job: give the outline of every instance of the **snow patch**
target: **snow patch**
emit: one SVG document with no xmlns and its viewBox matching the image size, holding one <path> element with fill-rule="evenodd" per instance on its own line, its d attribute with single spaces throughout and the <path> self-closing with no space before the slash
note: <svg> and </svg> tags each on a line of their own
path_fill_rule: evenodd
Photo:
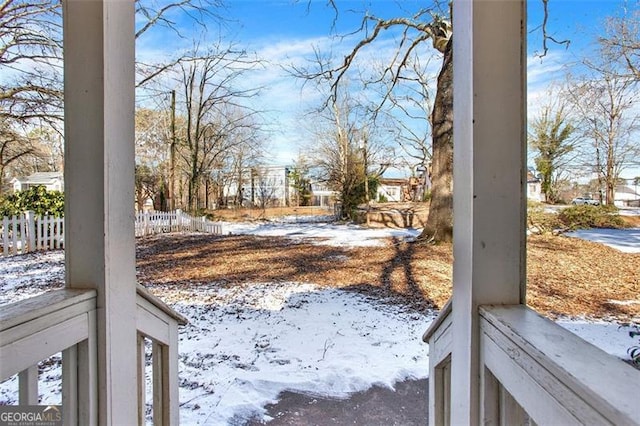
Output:
<svg viewBox="0 0 640 426">
<path fill-rule="evenodd" d="M 272 282 L 238 286 L 215 283 L 200 283 L 182 287 L 150 286 L 151 290 L 188 318 L 191 323 L 181 328 L 179 346 L 181 423 L 186 424 L 204 424 L 223 425 L 258 414 L 264 416 L 266 404 L 275 402 L 280 392 L 287 389 L 314 395 L 344 397 L 377 384 L 392 387 L 397 381 L 409 378 L 426 378 L 428 373 L 428 346 L 421 341 L 421 336 L 434 318 L 435 312 L 416 312 L 405 307 L 344 290 L 326 289 L 309 283 Z M 420 230 L 404 229 L 369 229 L 353 225 L 316 223 L 252 224 L 225 224 L 226 232 L 285 237 L 341 246 L 369 246 L 384 243 L 384 238 L 394 237 L 403 241 L 415 238 Z M 0 258 L 0 305 L 17 301 L 64 285 L 64 256 L 62 250 Z M 627 348 L 637 342 L 629 337 L 629 329 L 613 322 L 561 319 L 557 323 L 609 353 L 628 360 Z M 42 404 L 60 404 L 60 363 L 55 360 L 43 363 L 41 370 Z M 0 383 L 0 405 L 17 401 L 17 381 L 14 377 Z M 625 235 L 615 237 L 640 250 L 640 241 Z"/>
<path fill-rule="evenodd" d="M 595 229 L 579 230 L 566 233 L 567 236 L 572 237 L 579 238 L 603 244 L 626 253 L 640 253 L 640 228 L 627 228 L 625 229 Z"/>
</svg>

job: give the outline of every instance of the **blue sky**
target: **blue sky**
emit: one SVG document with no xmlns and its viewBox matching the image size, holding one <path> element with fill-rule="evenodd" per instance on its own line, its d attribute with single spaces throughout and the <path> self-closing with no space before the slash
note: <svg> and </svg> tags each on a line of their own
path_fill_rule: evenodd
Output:
<svg viewBox="0 0 640 426">
<path fill-rule="evenodd" d="M 246 83 L 265 86 L 257 105 L 266 110 L 265 117 L 269 124 L 269 163 L 291 164 L 310 137 L 304 129 L 306 119 L 303 114 L 320 101 L 322 97 L 308 87 L 303 90 L 299 81 L 295 81 L 282 70 L 281 65 L 305 63 L 312 55 L 314 48 L 324 52 L 332 51 L 335 57 L 342 57 L 360 38 L 351 35 L 339 43 L 331 35 L 348 33 L 358 28 L 364 10 L 384 18 L 409 15 L 418 8 L 425 5 L 427 1 L 365 0 L 337 0 L 338 14 L 323 0 L 227 0 L 227 9 L 221 13 L 230 19 L 226 27 L 225 38 L 269 61 L 265 68 L 247 78 Z M 536 29 L 542 22 L 542 0 L 529 0 L 528 12 L 529 44 L 529 111 L 536 111 L 538 100 L 552 81 L 564 79 L 566 64 L 576 62 L 576 58 L 587 48 L 600 28 L 604 17 L 620 14 L 625 3 L 638 8 L 639 0 L 549 0 L 548 33 L 558 40 L 570 40 L 570 46 L 549 44 L 549 52 L 542 60 L 534 55 L 542 50 L 541 31 Z M 189 47 L 186 39 L 166 38 L 166 34 L 151 35 L 139 45 L 139 56 L 150 57 L 165 54 L 170 55 L 181 47 Z M 393 46 L 392 39 L 377 48 L 376 55 L 382 57 L 389 54 Z M 212 25 L 205 37 L 218 38 L 218 27 Z"/>
</svg>

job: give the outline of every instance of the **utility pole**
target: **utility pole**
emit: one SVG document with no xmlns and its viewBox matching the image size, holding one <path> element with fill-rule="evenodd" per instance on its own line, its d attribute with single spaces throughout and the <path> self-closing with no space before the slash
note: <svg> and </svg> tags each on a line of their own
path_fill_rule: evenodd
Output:
<svg viewBox="0 0 640 426">
<path fill-rule="evenodd" d="M 366 225 L 369 226 L 370 224 L 370 219 L 369 215 L 370 205 L 369 184 L 368 179 L 368 170 L 367 147 L 367 139 L 365 136 L 361 141 L 361 145 L 363 152 L 364 174 L 365 201 L 366 203 L 366 211 L 365 215 L 366 219 Z"/>
<path fill-rule="evenodd" d="M 170 155 L 170 186 L 169 190 L 170 194 L 170 210 L 172 211 L 176 209 L 175 194 L 175 164 L 176 136 L 176 94 L 175 90 L 171 90 L 171 132 Z"/>
</svg>

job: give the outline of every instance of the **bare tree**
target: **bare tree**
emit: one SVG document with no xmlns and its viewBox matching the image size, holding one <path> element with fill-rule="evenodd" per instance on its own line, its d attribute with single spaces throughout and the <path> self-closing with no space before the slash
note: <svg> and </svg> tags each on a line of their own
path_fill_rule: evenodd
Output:
<svg viewBox="0 0 640 426">
<path fill-rule="evenodd" d="M 433 109 L 433 89 L 436 85 L 435 76 L 429 70 L 431 57 L 425 62 L 416 54 L 407 66 L 411 71 L 401 76 L 404 93 L 397 93 L 388 87 L 390 81 L 385 85 L 383 95 L 387 96 L 390 107 L 385 113 L 387 122 L 384 126 L 393 136 L 404 155 L 403 164 L 410 168 L 412 173 L 418 170 L 426 171 L 430 168 L 432 156 L 431 113 Z"/>
<path fill-rule="evenodd" d="M 247 204 L 250 198 L 249 190 L 251 186 L 251 171 L 261 164 L 264 153 L 264 147 L 259 124 L 251 125 L 247 122 L 245 126 L 239 127 L 230 135 L 236 142 L 229 144 L 229 149 L 219 157 L 207 174 L 207 178 L 210 183 L 207 194 L 212 195 L 216 207 L 230 206 L 239 207 Z M 207 200 L 206 204 L 208 209 L 210 204 Z"/>
<path fill-rule="evenodd" d="M 0 116 L 22 121 L 39 119 L 54 123 L 62 119 L 62 84 L 61 80 L 62 54 L 62 21 L 61 2 L 57 0 L 5 0 L 0 8 L 0 69 L 6 74 L 0 86 Z M 221 16 L 216 12 L 223 8 L 223 2 L 219 0 L 166 0 L 162 1 L 136 0 L 136 38 L 141 37 L 154 28 L 163 27 L 173 30 L 178 36 L 182 36 L 176 22 L 187 20 L 205 28 L 207 19 L 222 21 Z M 171 64 L 164 67 L 159 65 L 153 66 L 153 71 L 140 78 L 146 82 Z M 146 69 L 141 63 L 138 69 Z"/>
<path fill-rule="evenodd" d="M 629 74 L 636 80 L 640 80 L 640 10 L 637 2 L 634 10 L 632 5 L 627 5 L 624 10 L 624 15 L 620 17 L 611 17 L 606 19 L 605 26 L 605 34 L 599 40 L 602 46 L 605 56 L 610 60 L 622 63 Z"/>
<path fill-rule="evenodd" d="M 600 194 L 602 203 L 613 204 L 615 187 L 620 174 L 629 163 L 640 155 L 640 142 L 635 139 L 632 133 L 638 129 L 639 120 L 632 110 L 638 97 L 636 81 L 628 76 L 622 75 L 613 62 L 608 61 L 603 56 L 599 62 L 583 61 L 590 73 L 575 80 L 569 91 L 585 136 L 592 141 L 588 154 L 588 163 L 597 174 L 600 190 L 604 189 L 604 195 Z"/>
<path fill-rule="evenodd" d="M 348 71 L 352 70 L 357 56 L 366 48 L 383 38 L 382 34 L 389 30 L 396 30 L 397 50 L 379 76 L 377 81 L 390 81 L 389 89 L 383 99 L 382 103 L 386 102 L 395 88 L 402 83 L 404 77 L 410 68 L 411 59 L 420 48 L 430 43 L 435 51 L 441 55 L 442 61 L 437 79 L 435 95 L 431 111 L 429 111 L 432 128 L 431 137 L 431 170 L 432 188 L 429 215 L 423 231 L 418 240 L 429 242 L 450 242 L 453 237 L 453 177 L 453 80 L 453 58 L 450 1 L 432 0 L 432 7 L 420 9 L 409 17 L 382 19 L 365 13 L 359 32 L 365 34 L 337 68 L 327 64 L 314 73 L 295 71 L 304 78 L 321 78 L 330 80 L 333 93 L 332 101 L 335 101 L 338 87 Z M 549 0 L 541 0 L 544 11 L 544 18 L 539 28 L 542 33 L 543 52 L 540 56 L 546 55 L 549 43 L 569 45 L 569 40 L 557 40 L 547 32 L 548 4 Z M 328 4 L 335 10 L 337 20 L 339 11 L 337 1 L 329 0 Z"/>
<path fill-rule="evenodd" d="M 263 212 L 264 213 L 267 207 L 275 205 L 277 198 L 278 183 L 276 177 L 268 173 L 268 171 L 259 167 L 251 168 L 252 180 L 254 185 L 255 197 L 255 201 Z"/>
<path fill-rule="evenodd" d="M 37 119 L 51 121 L 61 118 L 61 103 L 62 95 L 59 74 L 61 63 L 61 24 L 60 3 L 56 0 L 6 0 L 0 8 L 0 68 L 3 72 L 0 88 L 0 117 L 5 121 L 29 122 Z"/>
<path fill-rule="evenodd" d="M 23 159 L 37 154 L 37 150 L 32 141 L 15 131 L 5 124 L 3 130 L 0 134 L 0 192 L 4 188 L 6 173 L 7 169 Z"/>
<path fill-rule="evenodd" d="M 452 60 L 452 29 L 450 20 L 440 8 L 440 4 L 436 1 L 434 7 L 420 10 L 411 17 L 382 19 L 366 14 L 363 19 L 360 30 L 364 32 L 364 36 L 338 66 L 324 64 L 315 72 L 303 69 L 294 69 L 294 74 L 305 79 L 324 79 L 330 82 L 332 94 L 328 100 L 328 104 L 337 101 L 339 86 L 343 84 L 348 72 L 354 68 L 356 59 L 361 52 L 381 38 L 387 30 L 397 30 L 400 35 L 397 50 L 375 81 L 390 81 L 387 92 L 380 104 L 386 103 L 395 88 L 400 85 L 416 52 L 429 41 L 433 48 L 442 55 L 442 64 L 437 78 L 436 93 L 431 113 L 432 135 L 432 189 L 429 216 L 419 240 L 433 242 L 447 242 L 453 239 L 453 199 L 452 195 L 453 149 L 453 100 L 452 81 L 453 77 Z M 336 4 L 331 3 L 337 12 Z"/>
<path fill-rule="evenodd" d="M 249 58 L 245 52 L 214 46 L 202 56 L 197 51 L 181 60 L 177 65 L 177 70 L 183 105 L 183 111 L 185 123 L 184 138 L 179 144 L 178 153 L 182 158 L 187 178 L 187 204 L 190 211 L 199 208 L 201 186 L 208 173 L 224 162 L 226 156 L 231 149 L 255 137 L 255 132 L 247 132 L 248 129 L 257 129 L 256 119 L 259 113 L 242 105 L 242 100 L 254 96 L 258 93 L 258 89 L 239 89 L 234 86 L 246 71 L 259 65 L 259 61 Z"/>
<path fill-rule="evenodd" d="M 372 199 L 375 193 L 377 179 L 388 165 L 384 158 L 389 156 L 385 152 L 385 148 L 375 133 L 371 131 L 371 118 L 367 116 L 366 107 L 354 101 L 345 92 L 340 102 L 336 102 L 321 112 L 314 112 L 314 121 L 317 127 L 314 131 L 313 146 L 308 154 L 310 163 L 314 171 L 316 181 L 325 182 L 327 186 L 337 193 L 342 206 L 342 213 L 344 218 L 354 218 L 358 206 L 367 200 L 366 191 L 369 190 L 369 198 Z"/>
<path fill-rule="evenodd" d="M 136 166 L 135 170 L 136 190 L 136 202 L 140 210 L 148 198 L 154 202 L 154 209 L 167 210 L 169 205 L 170 172 L 171 124 L 170 111 L 162 109 L 138 108 L 135 115 L 135 154 Z"/>
<path fill-rule="evenodd" d="M 19 125 L 49 127 L 61 132 L 62 108 L 62 10 L 60 0 L 4 0 L 0 6 L 0 118 L 5 125 L 0 129 L 0 133 L 7 131 L 6 140 L 12 139 Z M 221 22 L 222 18 L 218 13 L 223 7 L 222 0 L 136 0 L 136 38 L 140 38 L 154 29 L 162 27 L 167 28 L 182 36 L 179 29 L 187 21 L 203 28 L 212 22 Z M 148 81 L 175 62 L 170 61 L 170 65 L 153 67 L 153 71 L 140 77 L 139 81 Z M 138 69 L 146 69 L 141 64 Z"/>
</svg>

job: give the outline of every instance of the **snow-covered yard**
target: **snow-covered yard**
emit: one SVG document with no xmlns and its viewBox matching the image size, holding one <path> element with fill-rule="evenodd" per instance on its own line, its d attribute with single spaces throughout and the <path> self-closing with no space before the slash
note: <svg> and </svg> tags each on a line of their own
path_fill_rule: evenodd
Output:
<svg viewBox="0 0 640 426">
<path fill-rule="evenodd" d="M 566 234 L 568 236 L 580 238 L 600 243 L 616 249 L 626 253 L 640 253 L 640 228 L 628 228 L 626 229 L 590 229 L 573 231 Z"/>
<path fill-rule="evenodd" d="M 407 378 L 425 378 L 428 374 L 428 346 L 421 342 L 421 336 L 437 313 L 433 311 L 419 312 L 399 304 L 353 292 L 291 282 L 259 282 L 234 286 L 212 282 L 178 288 L 157 286 L 153 289 L 191 322 L 180 330 L 180 382 L 181 420 L 183 424 L 237 425 L 254 414 L 262 415 L 266 404 L 276 400 L 280 392 L 290 389 L 314 395 L 344 397 L 377 384 L 390 385 Z M 415 238 L 417 230 L 365 229 L 351 225 L 307 224 L 226 224 L 225 233 L 243 233 L 311 240 L 317 243 L 345 246 L 376 245 L 386 237 Z M 61 285 L 64 273 L 62 252 L 49 252 L 0 259 L 0 305 L 22 299 Z M 558 323 L 615 356 L 627 358 L 626 349 L 634 343 L 628 336 L 628 329 L 615 323 L 572 318 L 565 318 Z M 59 363 L 46 364 L 41 375 L 43 403 L 60 403 Z M 16 403 L 17 380 L 13 378 L 0 385 L 0 404 Z"/>
</svg>

